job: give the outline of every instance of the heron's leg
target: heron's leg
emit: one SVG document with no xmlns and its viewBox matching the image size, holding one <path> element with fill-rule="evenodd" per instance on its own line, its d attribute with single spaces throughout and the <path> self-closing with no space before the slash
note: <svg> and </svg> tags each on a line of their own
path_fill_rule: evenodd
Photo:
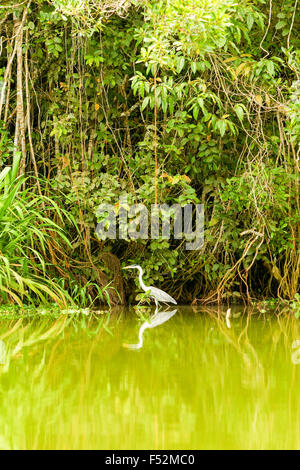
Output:
<svg viewBox="0 0 300 470">
<path fill-rule="evenodd" d="M 159 306 L 156 298 L 154 296 L 153 298 L 155 302 L 156 307 L 155 314 L 159 311 L 158 310 Z"/>
<path fill-rule="evenodd" d="M 167 306 L 169 309 L 170 307 L 170 305 L 168 303 L 164 302 L 162 303 Z"/>
</svg>

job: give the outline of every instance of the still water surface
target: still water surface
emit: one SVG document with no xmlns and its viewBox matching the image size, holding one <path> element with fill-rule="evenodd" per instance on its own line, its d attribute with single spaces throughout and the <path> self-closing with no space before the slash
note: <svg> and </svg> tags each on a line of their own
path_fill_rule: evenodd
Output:
<svg viewBox="0 0 300 470">
<path fill-rule="evenodd" d="M 238 307 L 232 309 L 233 315 L 226 324 L 225 310 L 179 307 L 176 313 L 165 315 L 161 324 L 143 330 L 143 346 L 139 345 L 139 331 L 149 314 L 150 309 L 117 310 L 110 314 L 105 312 L 101 315 L 63 314 L 55 318 L 50 315 L 17 319 L 2 316 L 0 322 L 0 448 L 7 449 L 261 449 L 300 449 L 300 366 L 296 362 L 300 355 L 291 345 L 300 338 L 300 323 L 290 314 L 274 315 L 270 313 L 260 314 Z"/>
</svg>

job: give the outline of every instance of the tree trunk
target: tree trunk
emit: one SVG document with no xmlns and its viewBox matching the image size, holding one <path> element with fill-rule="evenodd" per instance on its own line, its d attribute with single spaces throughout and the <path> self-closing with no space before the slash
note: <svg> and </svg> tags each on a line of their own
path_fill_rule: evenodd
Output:
<svg viewBox="0 0 300 470">
<path fill-rule="evenodd" d="M 25 174 L 26 156 L 25 128 L 25 121 L 23 99 L 23 53 L 22 49 L 23 43 L 23 36 L 24 24 L 27 13 L 27 9 L 24 10 L 22 21 L 17 16 L 14 12 L 14 28 L 16 32 L 16 38 L 17 70 L 17 114 L 16 118 L 15 139 L 15 152 L 22 150 L 22 158 L 20 164 L 19 170 L 19 174 Z"/>
</svg>

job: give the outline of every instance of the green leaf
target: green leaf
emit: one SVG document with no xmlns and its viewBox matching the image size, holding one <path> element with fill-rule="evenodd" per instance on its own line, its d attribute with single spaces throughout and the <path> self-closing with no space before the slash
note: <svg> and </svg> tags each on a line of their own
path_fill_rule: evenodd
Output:
<svg viewBox="0 0 300 470">
<path fill-rule="evenodd" d="M 182 70 L 184 66 L 185 62 L 185 58 L 182 56 L 180 56 L 177 61 L 177 69 L 176 67 L 177 73 L 180 73 Z"/>
<path fill-rule="evenodd" d="M 244 115 L 244 111 L 241 105 L 238 104 L 234 106 L 234 110 L 237 116 L 241 123 L 243 121 Z"/>
<path fill-rule="evenodd" d="M 150 99 L 149 96 L 147 97 L 145 97 L 142 103 L 141 109 L 142 111 L 146 108 L 148 104 Z"/>
<path fill-rule="evenodd" d="M 251 30 L 254 22 L 254 18 L 253 16 L 249 14 L 247 17 L 247 24 L 249 31 Z"/>
<path fill-rule="evenodd" d="M 225 135 L 226 129 L 226 121 L 224 120 L 220 120 L 217 122 L 217 126 L 220 132 L 220 135 L 223 137 Z"/>
<path fill-rule="evenodd" d="M 267 69 L 268 73 L 272 76 L 275 74 L 275 70 L 274 65 L 272 61 L 268 61 L 267 64 Z"/>
<path fill-rule="evenodd" d="M 197 120 L 199 112 L 199 108 L 196 104 L 193 109 L 193 116 L 195 120 Z"/>
<path fill-rule="evenodd" d="M 197 63 L 196 62 L 192 62 L 191 65 L 191 69 L 193 73 L 196 73 L 197 69 Z"/>
<path fill-rule="evenodd" d="M 287 24 L 285 20 L 282 20 L 278 22 L 275 27 L 277 29 L 281 29 Z"/>
</svg>

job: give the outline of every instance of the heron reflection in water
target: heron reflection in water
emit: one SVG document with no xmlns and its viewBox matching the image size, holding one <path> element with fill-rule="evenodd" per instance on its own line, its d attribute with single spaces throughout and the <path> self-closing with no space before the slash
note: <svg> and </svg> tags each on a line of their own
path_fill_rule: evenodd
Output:
<svg viewBox="0 0 300 470">
<path fill-rule="evenodd" d="M 135 344 L 129 344 L 123 343 L 123 347 L 134 350 L 139 349 L 141 349 L 143 345 L 143 335 L 146 329 L 156 327 L 164 323 L 169 320 L 172 316 L 174 316 L 177 311 L 177 309 L 170 311 L 166 311 L 158 312 L 158 308 L 156 306 L 156 309 L 155 313 L 149 320 L 144 322 L 141 326 L 139 332 L 139 342 Z"/>
</svg>

